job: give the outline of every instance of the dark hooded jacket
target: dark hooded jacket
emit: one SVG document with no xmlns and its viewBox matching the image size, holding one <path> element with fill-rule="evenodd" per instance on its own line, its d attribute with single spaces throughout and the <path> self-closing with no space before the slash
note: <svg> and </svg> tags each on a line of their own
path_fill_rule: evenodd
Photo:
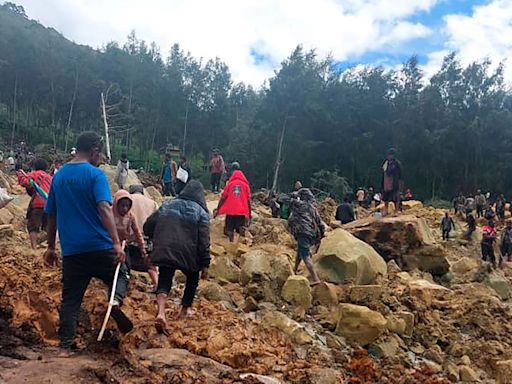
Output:
<svg viewBox="0 0 512 384">
<path fill-rule="evenodd" d="M 151 259 L 154 265 L 168 267 L 188 272 L 196 272 L 209 267 L 210 261 L 209 215 L 205 200 L 204 190 L 202 184 L 195 180 L 191 180 L 176 199 L 166 201 L 154 214 L 149 217 L 144 226 L 144 233 L 153 240 L 153 251 L 151 255 Z"/>
<path fill-rule="evenodd" d="M 314 197 L 309 189 L 305 188 L 301 188 L 296 195 L 291 196 L 287 195 L 284 199 L 287 204 L 289 204 L 291 211 L 291 215 L 289 219 L 290 232 L 296 237 L 301 236 L 306 236 L 313 242 L 319 241 L 324 236 L 324 229 L 322 221 L 316 209 L 313 205 L 314 201 Z"/>
</svg>

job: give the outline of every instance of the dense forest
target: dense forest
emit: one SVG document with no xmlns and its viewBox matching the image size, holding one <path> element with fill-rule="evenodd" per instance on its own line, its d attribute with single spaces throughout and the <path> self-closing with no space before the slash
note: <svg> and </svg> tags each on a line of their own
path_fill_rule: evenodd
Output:
<svg viewBox="0 0 512 384">
<path fill-rule="evenodd" d="M 114 161 L 121 152 L 128 152 L 133 164 L 158 168 L 158 153 L 169 143 L 181 148 L 192 160 L 195 169 L 200 173 L 213 147 L 219 147 L 228 161 L 239 160 L 255 188 L 272 185 L 279 143 L 283 136 L 279 185 L 286 190 L 296 178 L 309 183 L 312 175 L 321 170 L 344 176 L 352 187 L 363 185 L 379 185 L 382 161 L 388 148 L 395 147 L 404 166 L 405 185 L 422 198 L 448 198 L 459 191 L 470 192 L 479 187 L 504 194 L 512 189 L 512 109 L 512 93 L 503 77 L 503 66 L 485 59 L 463 67 L 454 53 L 446 56 L 440 70 L 429 79 L 425 79 L 416 57 L 412 56 L 399 70 L 391 71 L 374 65 L 343 70 L 335 61 L 298 46 L 260 89 L 232 81 L 229 69 L 220 59 L 207 60 L 195 58 L 177 45 L 160 48 L 137 38 L 135 33 L 130 34 L 124 44 L 109 41 L 100 51 L 73 43 L 56 31 L 28 18 L 23 8 L 12 3 L 4 3 L 0 8 L 0 133 L 4 150 L 20 140 L 26 140 L 30 146 L 45 143 L 68 152 L 78 133 L 85 130 L 102 131 L 101 93 L 105 94 L 108 119 L 112 132 Z"/>
</svg>

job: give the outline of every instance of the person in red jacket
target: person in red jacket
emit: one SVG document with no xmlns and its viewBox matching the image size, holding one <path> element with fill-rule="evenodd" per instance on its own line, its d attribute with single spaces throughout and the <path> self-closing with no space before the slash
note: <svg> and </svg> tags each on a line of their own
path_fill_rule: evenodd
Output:
<svg viewBox="0 0 512 384">
<path fill-rule="evenodd" d="M 223 191 L 216 211 L 214 216 L 225 214 L 226 215 L 224 232 L 229 238 L 232 243 L 234 239 L 234 233 L 237 232 L 244 237 L 246 226 L 251 216 L 251 193 L 249 183 L 242 171 L 237 169 L 233 173 Z"/>
<path fill-rule="evenodd" d="M 22 171 L 17 172 L 18 181 L 21 186 L 25 187 L 27 191 L 32 198 L 27 209 L 27 229 L 29 233 L 32 249 L 36 250 L 39 233 L 41 230 L 46 228 L 46 216 L 44 212 L 46 201 L 44 197 L 40 195 L 30 181 L 32 180 L 40 186 L 45 192 L 49 193 L 52 178 L 47 172 L 48 164 L 44 159 L 38 158 L 33 161 L 33 171 L 25 175 Z"/>
</svg>

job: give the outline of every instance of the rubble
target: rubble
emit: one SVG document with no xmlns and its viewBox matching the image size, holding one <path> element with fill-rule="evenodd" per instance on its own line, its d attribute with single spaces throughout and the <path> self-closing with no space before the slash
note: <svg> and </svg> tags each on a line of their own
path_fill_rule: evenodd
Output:
<svg viewBox="0 0 512 384">
<path fill-rule="evenodd" d="M 336 334 L 344 337 L 349 341 L 356 343 L 363 346 L 373 342 L 385 331 L 387 322 L 386 320 L 379 312 L 373 311 L 366 307 L 350 304 L 339 304 L 338 314 L 339 318 L 336 328 Z"/>
</svg>

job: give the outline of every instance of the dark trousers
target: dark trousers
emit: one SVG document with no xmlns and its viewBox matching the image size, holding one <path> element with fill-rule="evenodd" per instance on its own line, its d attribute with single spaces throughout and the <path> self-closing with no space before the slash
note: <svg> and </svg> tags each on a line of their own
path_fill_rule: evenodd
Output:
<svg viewBox="0 0 512 384">
<path fill-rule="evenodd" d="M 476 207 L 477 217 L 479 218 L 484 216 L 484 206 L 482 205 L 477 205 Z"/>
<path fill-rule="evenodd" d="M 175 192 L 178 196 L 187 184 L 181 181 L 182 180 L 177 180 L 175 184 Z"/>
<path fill-rule="evenodd" d="M 496 259 L 495 257 L 493 245 L 488 243 L 483 242 L 481 243 L 482 259 L 485 261 L 490 262 L 494 264 L 496 263 Z"/>
<path fill-rule="evenodd" d="M 443 229 L 442 232 L 442 236 L 443 240 L 448 240 L 449 238 L 449 236 L 450 230 Z"/>
<path fill-rule="evenodd" d="M 164 183 L 163 187 L 164 196 L 176 196 L 176 193 L 174 187 L 174 183 L 172 181 Z"/>
<path fill-rule="evenodd" d="M 214 192 L 218 192 L 220 188 L 221 176 L 223 175 L 220 173 L 212 173 L 211 176 L 211 183 L 212 191 Z"/>
<path fill-rule="evenodd" d="M 182 271 L 186 276 L 186 283 L 185 288 L 182 299 L 182 307 L 191 307 L 193 302 L 194 298 L 199 282 L 200 271 L 190 272 Z M 175 273 L 176 269 L 161 266 L 159 269 L 158 288 L 157 286 L 156 294 L 164 294 L 168 295 L 172 287 L 173 278 Z"/>
<path fill-rule="evenodd" d="M 95 252 L 65 256 L 63 257 L 62 278 L 63 285 L 62 296 L 62 301 L 60 311 L 60 323 L 59 330 L 60 346 L 63 348 L 71 348 L 75 334 L 77 320 L 84 294 L 92 277 L 100 279 L 111 288 L 115 272 L 116 264 L 116 256 L 113 250 L 106 250 Z M 126 265 L 123 264 L 120 269 L 115 292 L 115 299 L 121 304 L 126 294 L 128 286 L 128 275 Z"/>
</svg>

